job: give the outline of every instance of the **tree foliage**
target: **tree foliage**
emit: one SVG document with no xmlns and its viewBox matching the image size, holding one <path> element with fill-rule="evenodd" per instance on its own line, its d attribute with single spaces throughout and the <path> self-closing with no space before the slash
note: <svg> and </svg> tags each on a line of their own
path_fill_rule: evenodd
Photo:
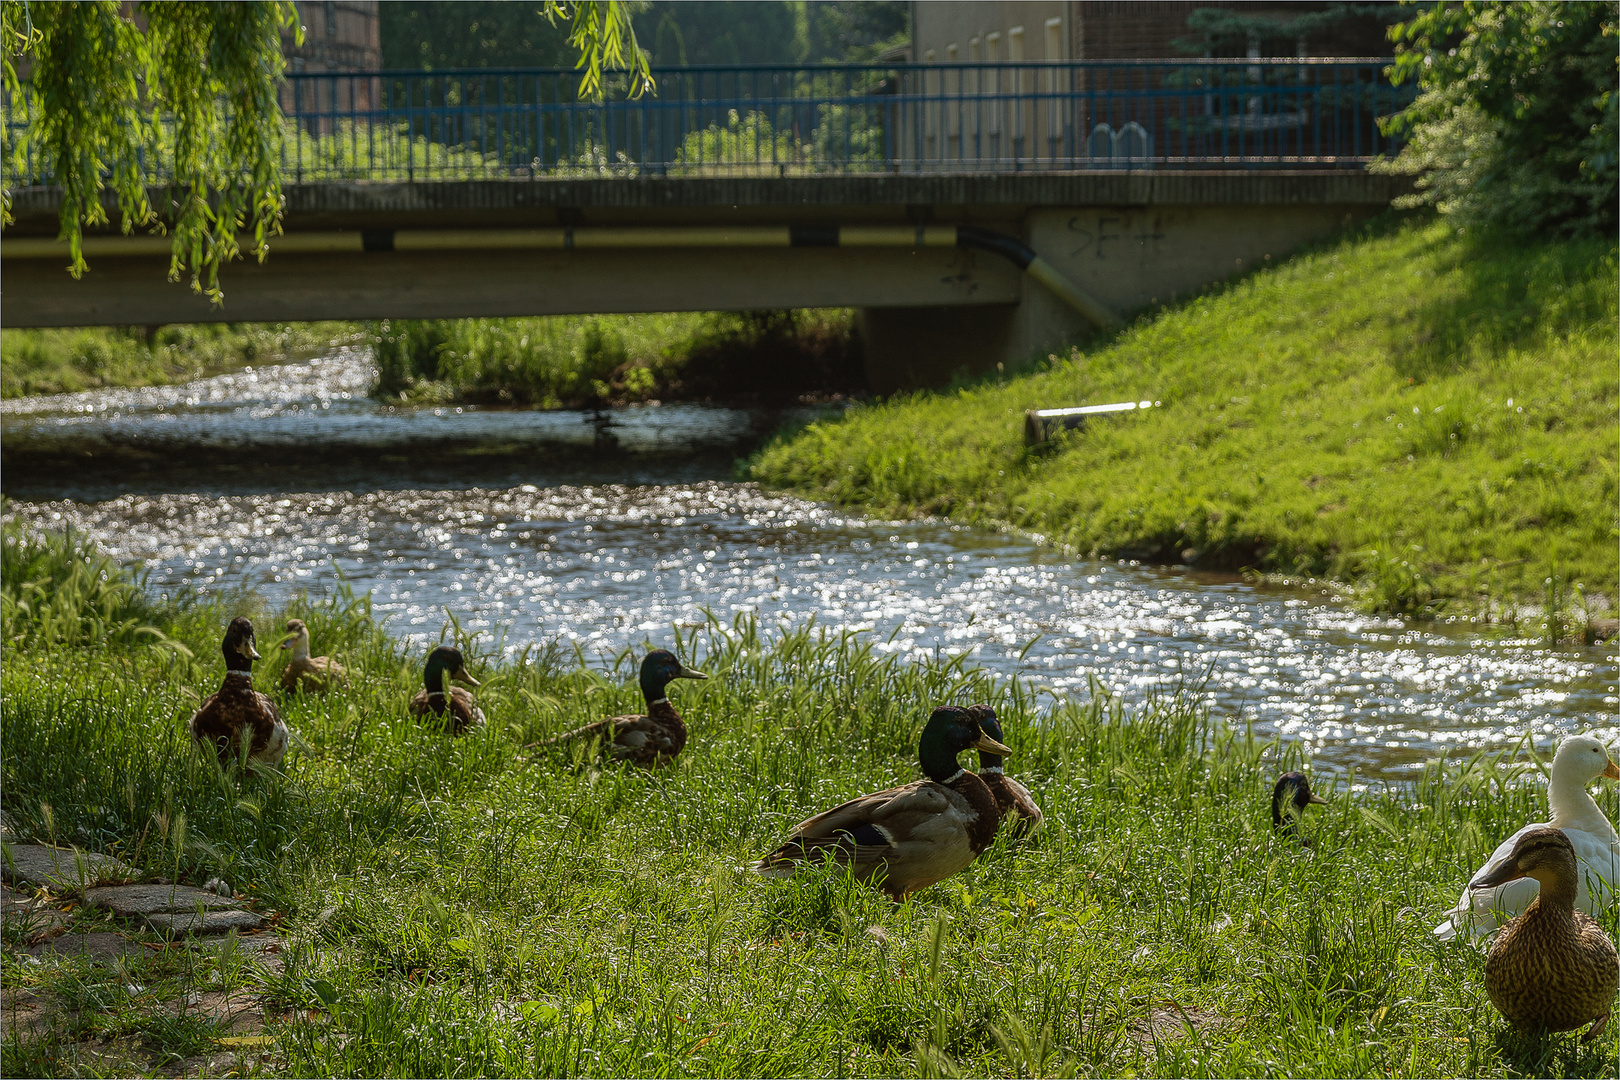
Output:
<svg viewBox="0 0 1620 1080">
<path fill-rule="evenodd" d="M 1616 83 L 1620 52 L 1620 6 L 1611 1 L 1526 3 L 1470 0 L 1425 8 L 1390 31 L 1398 52 L 1391 74 L 1395 82 L 1415 81 L 1423 92 L 1409 108 L 1386 121 L 1386 130 L 1410 133 L 1410 142 L 1391 167 L 1396 171 L 1421 172 L 1418 194 L 1407 201 L 1433 204 L 1463 220 L 1505 226 L 1526 232 L 1613 232 L 1620 199 Z"/>
<path fill-rule="evenodd" d="M 1385 29 L 1396 14 L 1400 5 L 1391 2 L 1306 4 L 1299 3 L 1280 8 L 1256 5 L 1257 11 L 1244 7 L 1202 7 L 1192 10 L 1186 23 L 1193 36 L 1174 40 L 1175 47 L 1191 55 L 1245 56 L 1251 46 L 1258 46 L 1264 56 L 1294 55 L 1301 41 L 1312 55 L 1346 55 L 1345 46 L 1354 44 L 1358 53 L 1363 42 L 1373 44 L 1372 55 L 1383 39 Z M 1333 43 L 1331 54 L 1324 46 Z"/>
<path fill-rule="evenodd" d="M 268 238 L 279 231 L 283 199 L 279 167 L 286 128 L 278 99 L 284 65 L 280 31 L 289 25 L 302 40 L 292 0 L 241 3 L 168 0 L 57 2 L 0 1 L 0 47 L 8 118 L 26 121 L 15 130 L 6 124 L 6 175 L 45 176 L 61 188 L 60 235 L 69 244 L 70 272 L 76 279 L 89 269 L 82 252 L 83 229 L 108 224 L 102 193 L 111 187 L 125 234 L 146 227 L 173 237 L 169 275 L 220 303 L 219 267 L 248 249 L 262 260 L 268 253 Z M 652 88 L 647 57 L 635 41 L 630 4 L 617 0 L 544 0 L 534 14 L 563 29 L 562 37 L 581 74 L 581 96 L 601 96 L 604 68 L 625 67 L 632 96 Z M 9 188 L 0 204 L 0 221 L 11 222 Z"/>
<path fill-rule="evenodd" d="M 115 192 L 124 232 L 146 225 L 173 233 L 170 279 L 189 277 L 192 288 L 219 301 L 219 264 L 240 254 L 239 229 L 251 229 L 250 249 L 263 259 L 268 235 L 278 230 L 281 198 L 278 164 L 283 129 L 276 94 L 283 64 L 279 30 L 297 20 L 291 0 L 246 4 L 146 0 L 126 12 L 116 0 L 30 4 L 7 0 L 2 5 L 5 88 L 14 114 L 21 109 L 29 120 L 11 154 L 32 154 L 62 189 L 61 234 L 70 246 L 70 272 L 77 278 L 87 269 L 81 246 L 82 228 L 108 222 L 101 195 L 107 185 Z M 169 162 L 166 193 L 155 206 L 146 186 L 148 160 Z M 26 83 L 19 79 L 15 61 L 25 57 L 32 70 Z"/>
</svg>

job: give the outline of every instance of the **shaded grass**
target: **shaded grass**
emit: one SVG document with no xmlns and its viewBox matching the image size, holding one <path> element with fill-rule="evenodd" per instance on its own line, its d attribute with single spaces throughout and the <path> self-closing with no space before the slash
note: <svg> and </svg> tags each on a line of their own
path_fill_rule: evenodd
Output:
<svg viewBox="0 0 1620 1080">
<path fill-rule="evenodd" d="M 0 775 L 6 812 L 24 835 L 71 840 L 195 882 L 215 873 L 287 917 L 286 967 L 252 975 L 278 1016 L 272 1071 L 292 1075 L 1282 1075 L 1614 1075 L 1616 1035 L 1582 1050 L 1569 1038 L 1530 1042 L 1512 1036 L 1483 996 L 1481 954 L 1427 932 L 1501 836 L 1545 811 L 1537 770 L 1521 752 L 1430 764 L 1408 783 L 1316 778 L 1333 800 L 1306 817 L 1307 848 L 1271 836 L 1267 798 L 1276 772 L 1301 765 L 1296 748 L 1265 740 L 1199 704 L 1197 687 L 1173 686 L 1131 711 L 1102 694 L 1051 700 L 950 659 L 915 664 L 884 652 L 865 635 L 706 622 L 659 639 L 712 677 L 676 690 L 693 739 L 675 766 L 658 772 L 598 767 L 532 744 L 578 723 L 639 708 L 633 652 L 594 662 L 550 648 L 498 661 L 488 641 L 445 630 L 468 651 L 490 725 L 463 740 L 446 739 L 405 716 L 420 665 L 373 624 L 365 598 L 339 593 L 271 615 L 249 599 L 181 609 L 162 628 L 192 653 L 141 646 L 8 649 L 0 663 Z M 804 816 L 854 795 L 915 777 L 915 738 L 934 703 L 993 701 L 1016 753 L 1009 762 L 1047 811 L 1047 826 L 1028 844 L 1001 839 L 967 871 L 896 906 L 832 869 L 766 882 L 744 868 Z M 184 718 L 221 678 L 216 636 L 237 609 L 256 616 L 262 639 L 288 614 L 309 620 L 317 647 L 350 668 L 349 685 L 329 696 L 280 699 L 298 738 L 282 769 L 232 777 L 185 745 Z M 50 1075 L 90 1070 L 68 1031 L 41 1042 L 7 1037 L 5 1069 Z M 149 1068 L 207 1033 L 190 1027 L 163 1034 L 143 1052 Z M 40 988 L 88 1000 L 112 992 L 88 976 Z M 271 687 L 284 656 L 267 652 L 256 679 Z"/>
<path fill-rule="evenodd" d="M 0 331 L 0 398 L 72 392 L 107 386 L 146 386 L 179 383 L 294 354 L 312 353 L 355 335 L 354 327 L 342 323 L 243 324 L 225 323 L 152 327 L 86 328 Z"/>
<path fill-rule="evenodd" d="M 767 447 L 751 462 L 751 475 L 767 483 L 892 514 L 937 514 L 1020 527 L 1089 554 L 1332 578 L 1355 586 L 1367 607 L 1404 612 L 1435 612 L 1449 602 L 1491 617 L 1549 590 L 1611 609 L 1617 581 L 1616 325 L 1616 250 L 1608 241 L 1530 243 L 1493 236 L 1459 236 L 1443 224 L 1387 219 L 1223 289 L 1142 320 L 1113 340 L 1053 361 L 1036 373 L 941 393 L 913 395 L 823 421 Z M 1042 451 L 1025 449 L 1021 436 L 1024 409 L 1148 398 L 1163 407 L 1098 422 Z"/>
<path fill-rule="evenodd" d="M 368 331 L 378 361 L 377 395 L 397 401 L 464 401 L 558 407 L 574 407 L 664 399 L 746 401 L 780 404 L 859 389 L 864 379 L 850 310 L 800 310 L 411 321 L 395 320 L 372 324 Z"/>
</svg>

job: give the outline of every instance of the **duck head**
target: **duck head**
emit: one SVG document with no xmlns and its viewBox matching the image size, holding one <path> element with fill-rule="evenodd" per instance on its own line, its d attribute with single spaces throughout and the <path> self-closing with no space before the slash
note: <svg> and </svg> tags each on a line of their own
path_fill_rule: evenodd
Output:
<svg viewBox="0 0 1620 1080">
<path fill-rule="evenodd" d="M 236 617 L 230 623 L 223 638 L 222 649 L 227 671 L 251 673 L 252 662 L 261 658 L 255 647 L 255 632 L 250 620 L 245 617 Z"/>
<path fill-rule="evenodd" d="M 425 666 L 424 682 L 429 693 L 445 694 L 449 692 L 448 680 L 452 679 L 474 688 L 481 684 L 466 671 L 463 657 L 458 649 L 448 646 L 439 646 L 430 653 Z"/>
<path fill-rule="evenodd" d="M 1500 866 L 1470 882 L 1470 889 L 1493 887 L 1521 877 L 1533 878 L 1541 884 L 1544 896 L 1561 887 L 1567 887 L 1572 903 L 1575 886 L 1576 860 L 1572 844 L 1562 830 L 1543 826 L 1527 830 L 1518 840 L 1509 856 Z"/>
<path fill-rule="evenodd" d="M 1309 804 L 1325 805 L 1327 800 L 1311 791 L 1307 777 L 1298 771 L 1289 771 L 1280 776 L 1274 787 L 1272 802 L 1272 823 L 1274 831 L 1293 832 L 1297 821 Z"/>
<path fill-rule="evenodd" d="M 999 743 L 1005 740 L 995 709 L 990 704 L 975 704 L 967 708 L 967 713 L 979 723 L 981 731 L 991 739 Z M 979 761 L 981 773 L 996 772 L 1002 771 L 1002 756 L 980 749 Z"/>
<path fill-rule="evenodd" d="M 641 688 L 648 702 L 652 703 L 665 697 L 665 688 L 673 679 L 684 678 L 701 680 L 709 678 L 706 674 L 684 666 L 674 654 L 668 650 L 658 649 L 648 653 L 641 666 L 639 679 Z"/>
<path fill-rule="evenodd" d="M 303 658 L 308 656 L 310 640 L 308 629 L 303 621 L 299 619 L 290 619 L 286 625 L 286 636 L 278 643 L 281 650 L 294 649 L 295 658 Z"/>
<path fill-rule="evenodd" d="M 949 706 L 936 708 L 930 716 L 919 741 L 919 757 L 925 776 L 939 783 L 947 783 L 955 779 L 960 770 L 956 757 L 965 750 L 976 749 L 1000 757 L 1009 756 L 1012 750 L 983 731 L 980 719 L 967 709 Z"/>
</svg>

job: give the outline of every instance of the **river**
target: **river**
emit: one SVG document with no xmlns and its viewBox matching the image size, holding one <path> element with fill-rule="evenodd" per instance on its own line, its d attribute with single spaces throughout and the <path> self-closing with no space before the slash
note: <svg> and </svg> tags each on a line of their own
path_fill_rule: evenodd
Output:
<svg viewBox="0 0 1620 1080">
<path fill-rule="evenodd" d="M 466 628 L 499 634 L 507 649 L 554 637 L 579 643 L 589 656 L 667 639 L 671 625 L 753 612 L 765 624 L 870 632 L 877 648 L 912 656 L 970 653 L 973 663 L 1065 693 L 1087 693 L 1091 680 L 1130 701 L 1179 683 L 1200 683 L 1220 715 L 1305 744 L 1319 765 L 1394 779 L 1429 757 L 1516 741 L 1530 726 L 1544 747 L 1564 733 L 1592 729 L 1611 743 L 1618 736 L 1615 647 L 1562 647 L 1358 613 L 1315 593 L 1245 583 L 1236 577 L 1115 562 L 1078 561 L 1024 538 L 940 521 L 888 522 L 735 481 L 734 458 L 792 415 L 696 405 L 642 406 L 603 413 L 383 407 L 365 397 L 372 373 L 364 352 L 345 350 L 311 360 L 250 369 L 177 387 L 100 391 L 0 403 L 4 481 L 9 516 L 43 527 L 74 527 L 117 557 L 146 563 L 154 587 L 174 591 L 254 588 L 272 601 L 332 588 L 335 566 L 357 589 L 370 591 L 392 634 L 420 643 L 437 639 L 448 607 Z"/>
</svg>

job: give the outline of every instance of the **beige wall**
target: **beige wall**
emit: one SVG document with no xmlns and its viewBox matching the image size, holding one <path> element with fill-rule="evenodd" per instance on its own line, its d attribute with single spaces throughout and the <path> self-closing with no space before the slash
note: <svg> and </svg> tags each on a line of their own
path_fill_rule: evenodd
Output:
<svg viewBox="0 0 1620 1080">
<path fill-rule="evenodd" d="M 1069 59 L 1071 32 L 1068 0 L 1007 0 L 1003 2 L 921 2 L 913 4 L 913 60 L 926 63 L 932 50 L 934 63 L 952 62 L 949 45 L 957 45 L 956 63 L 1013 59 L 1013 29 L 1022 28 L 1023 60 Z M 1049 19 L 1060 19 L 1057 36 L 1051 38 L 1045 24 Z M 973 42 L 978 41 L 976 56 L 973 51 Z M 990 55 L 994 45 L 997 55 Z"/>
</svg>

